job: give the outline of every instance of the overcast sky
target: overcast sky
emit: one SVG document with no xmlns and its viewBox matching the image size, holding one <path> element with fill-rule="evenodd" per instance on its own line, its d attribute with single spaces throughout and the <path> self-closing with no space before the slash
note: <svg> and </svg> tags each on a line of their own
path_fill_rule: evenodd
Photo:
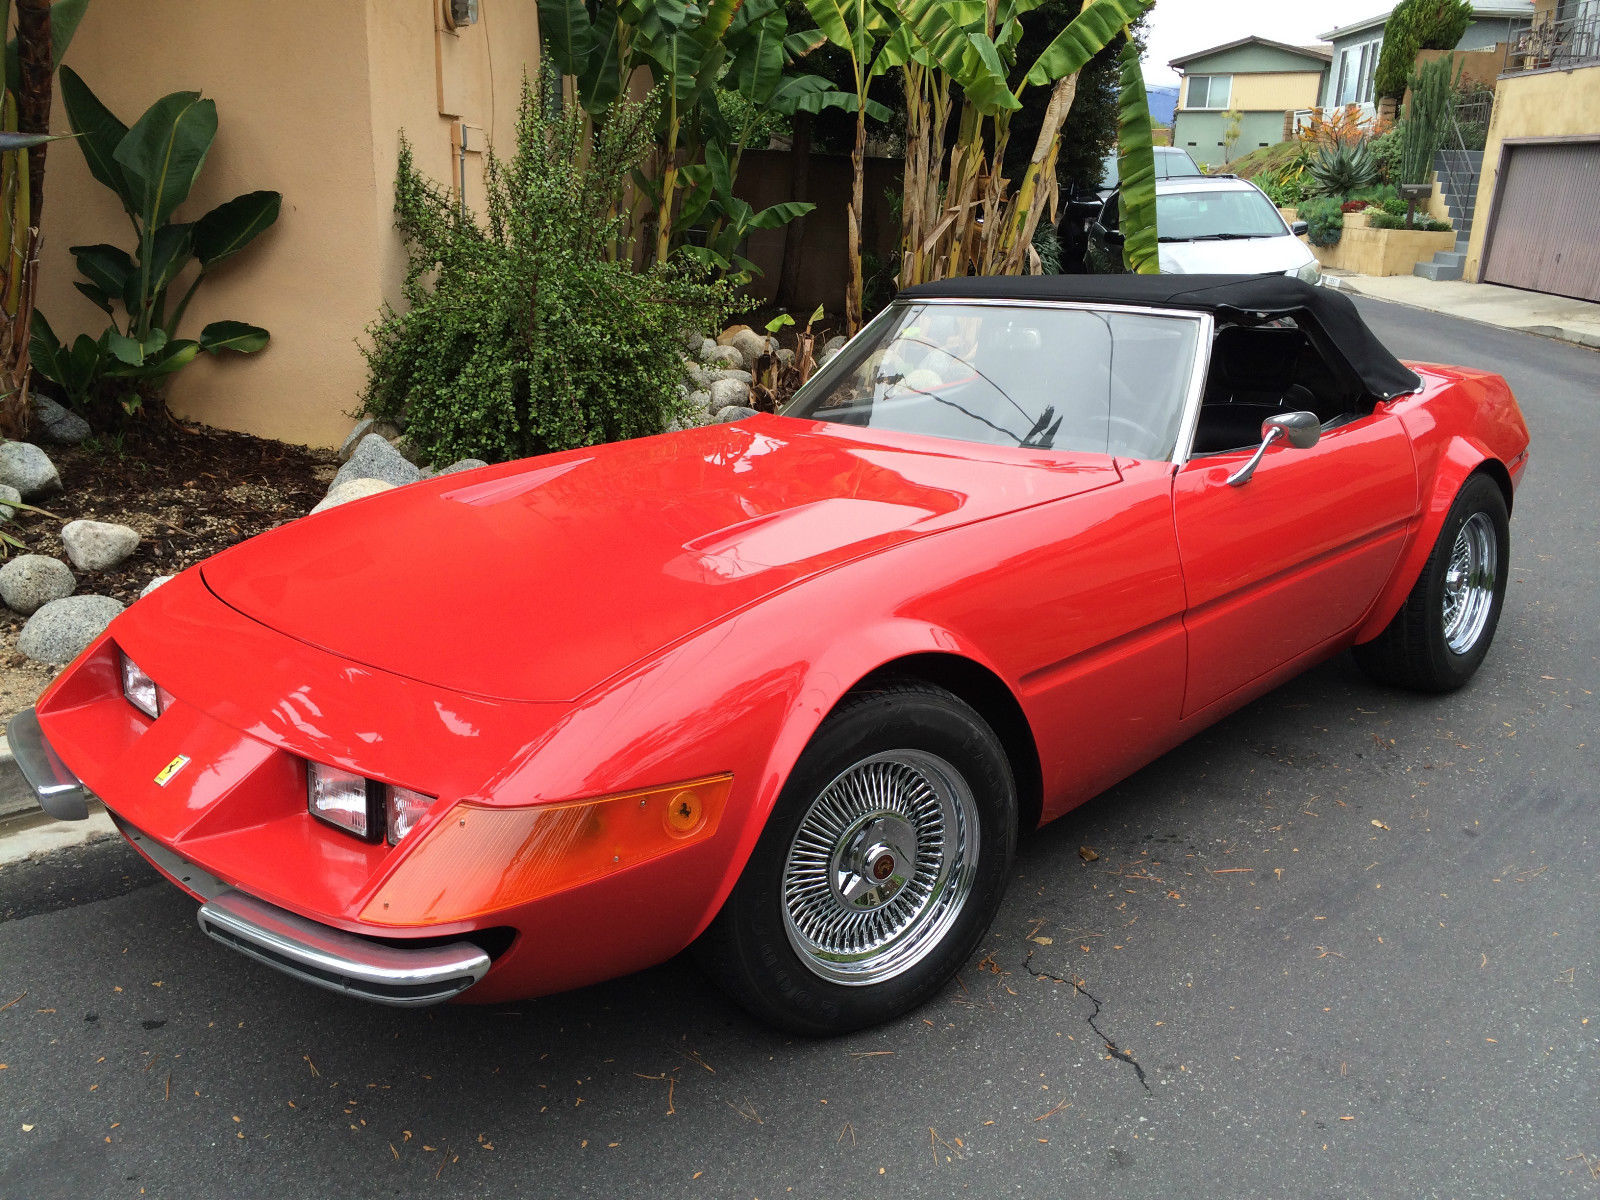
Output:
<svg viewBox="0 0 1600 1200">
<path fill-rule="evenodd" d="M 1283 0 L 1157 0 L 1148 22 L 1148 48 L 1144 63 L 1145 77 L 1150 84 L 1176 85 L 1179 76 L 1167 66 L 1170 59 L 1251 35 L 1298 45 L 1315 43 L 1318 33 L 1375 15 L 1393 6 L 1386 0 L 1320 0 L 1316 3 L 1296 3 Z"/>
</svg>

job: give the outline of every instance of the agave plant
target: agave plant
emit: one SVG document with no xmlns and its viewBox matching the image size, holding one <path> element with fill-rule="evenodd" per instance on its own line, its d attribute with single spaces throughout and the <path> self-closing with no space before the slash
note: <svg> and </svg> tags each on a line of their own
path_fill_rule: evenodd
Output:
<svg viewBox="0 0 1600 1200">
<path fill-rule="evenodd" d="M 155 102 L 131 128 L 121 122 L 69 67 L 60 70 L 61 90 L 70 124 L 93 177 L 116 193 L 137 235 L 133 253 L 107 243 L 69 247 L 85 280 L 74 286 L 114 321 L 97 339 L 82 334 L 69 346 L 61 341 L 38 309 L 33 312 L 31 352 L 36 370 L 61 387 L 80 406 L 108 385 L 126 412 L 136 412 L 147 395 L 156 395 L 163 380 L 201 353 L 251 353 L 268 345 L 267 330 L 231 319 L 209 323 L 195 340 L 178 337 L 179 327 L 196 290 L 221 263 L 235 255 L 277 219 L 282 197 L 275 191 L 253 191 L 219 205 L 192 222 L 174 219 L 202 169 L 218 128 L 215 104 L 194 92 L 176 92 Z M 177 290 L 191 263 L 199 264 L 180 294 Z"/>
<path fill-rule="evenodd" d="M 1373 186 L 1378 182 L 1379 164 L 1367 141 L 1352 144 L 1335 143 L 1321 147 L 1311 158 L 1307 168 L 1313 182 L 1315 194 L 1344 198 Z"/>
</svg>

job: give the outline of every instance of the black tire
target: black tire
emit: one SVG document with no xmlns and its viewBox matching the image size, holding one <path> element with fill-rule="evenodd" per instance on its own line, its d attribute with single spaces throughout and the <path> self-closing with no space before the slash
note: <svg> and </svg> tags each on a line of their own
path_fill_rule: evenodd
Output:
<svg viewBox="0 0 1600 1200">
<path fill-rule="evenodd" d="M 705 971 L 754 1016 L 788 1031 L 811 1036 L 836 1035 L 889 1020 L 929 1000 L 974 952 L 999 907 L 1017 839 L 1017 793 L 1004 749 L 986 722 L 969 705 L 945 690 L 912 681 L 886 683 L 849 694 L 816 731 L 782 790 L 779 800 L 733 892 L 694 950 Z M 911 924 L 879 951 L 864 942 L 859 961 L 827 961 L 823 941 L 811 942 L 800 932 L 808 918 L 834 933 L 854 919 L 881 922 L 892 931 L 895 921 L 909 910 Z M 842 861 L 867 864 L 849 876 L 855 886 L 865 886 L 853 909 L 833 881 L 839 879 L 830 865 Z M 817 837 L 821 825 L 842 813 L 867 824 L 855 834 L 840 815 L 837 838 Z M 873 779 L 905 780 L 903 791 L 868 793 Z M 947 863 L 944 886 L 926 882 L 924 875 Z M 912 845 L 905 833 L 914 828 L 916 849 L 897 858 L 896 846 Z M 949 820 L 927 815 L 948 797 Z M 909 816 L 892 826 L 899 804 Z M 811 841 L 796 845 L 804 823 Z M 976 838 L 975 854 L 959 849 Z"/>
<path fill-rule="evenodd" d="M 1503 605 L 1509 567 L 1509 525 L 1506 501 L 1500 488 L 1487 474 L 1478 473 L 1468 477 L 1447 514 L 1435 546 L 1401 609 L 1377 639 L 1354 647 L 1356 662 L 1376 681 L 1421 691 L 1442 693 L 1458 689 L 1469 680 L 1481 664 L 1492 641 Z M 1487 579 L 1480 570 L 1473 573 L 1477 584 L 1461 590 L 1452 574 L 1452 559 L 1465 553 L 1471 560 L 1476 546 L 1476 554 L 1492 553 Z M 1472 607 L 1462 594 L 1476 596 L 1482 612 L 1473 611 L 1472 620 L 1451 622 L 1451 602 Z"/>
</svg>

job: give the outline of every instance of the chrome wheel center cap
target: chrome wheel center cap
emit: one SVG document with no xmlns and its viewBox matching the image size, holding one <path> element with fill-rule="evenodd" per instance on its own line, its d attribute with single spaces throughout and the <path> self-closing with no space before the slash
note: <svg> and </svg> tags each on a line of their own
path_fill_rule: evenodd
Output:
<svg viewBox="0 0 1600 1200">
<path fill-rule="evenodd" d="M 857 823 L 840 839 L 833 856 L 830 873 L 834 891 L 839 900 L 848 907 L 863 911 L 875 909 L 885 904 L 901 890 L 912 875 L 916 864 L 916 832 L 910 822 L 892 814 L 876 814 Z"/>
</svg>

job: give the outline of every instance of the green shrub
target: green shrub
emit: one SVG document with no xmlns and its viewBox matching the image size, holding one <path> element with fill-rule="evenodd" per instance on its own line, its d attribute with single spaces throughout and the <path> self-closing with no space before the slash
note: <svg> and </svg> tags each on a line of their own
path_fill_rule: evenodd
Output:
<svg viewBox="0 0 1600 1200">
<path fill-rule="evenodd" d="M 1404 211 L 1397 215 L 1386 211 L 1374 211 L 1369 214 L 1369 225 L 1374 228 L 1391 229 L 1407 229 Z M 1441 232 L 1451 231 L 1454 227 L 1449 222 L 1437 220 L 1419 212 L 1415 223 L 1411 228 L 1424 231 Z"/>
<path fill-rule="evenodd" d="M 1308 169 L 1316 194 L 1344 199 L 1375 184 L 1378 179 L 1377 161 L 1372 152 L 1369 142 L 1363 141 L 1348 144 L 1340 143 L 1321 147 L 1312 157 Z"/>
<path fill-rule="evenodd" d="M 1298 218 L 1307 222 L 1307 236 L 1312 245 L 1325 248 L 1335 246 L 1341 240 L 1345 217 L 1338 201 L 1330 197 L 1314 197 L 1306 200 L 1298 208 Z"/>
<path fill-rule="evenodd" d="M 1404 122 L 1395 125 L 1386 132 L 1371 139 L 1370 147 L 1377 164 L 1379 178 L 1385 183 L 1396 184 L 1403 181 L 1399 179 L 1404 132 Z"/>
<path fill-rule="evenodd" d="M 626 252 L 607 260 L 624 218 L 623 188 L 650 151 L 660 100 L 617 101 L 586 147 L 584 111 L 545 112 L 541 92 L 524 81 L 512 160 L 487 159 L 485 222 L 462 212 L 454 196 L 416 171 L 409 144 L 402 143 L 396 191 L 397 224 L 407 242 L 409 261 L 403 287 L 406 312 L 386 308 L 373 327 L 364 408 L 375 416 L 406 419 L 407 437 L 430 462 L 474 456 L 497 461 L 658 432 L 681 412 L 683 332 L 711 328 L 730 310 L 730 290 L 672 262 L 635 273 Z"/>
<path fill-rule="evenodd" d="M 1275 179 L 1260 177 L 1255 182 L 1277 207 L 1296 207 L 1305 197 L 1305 190 L 1302 180 L 1298 176 L 1291 179 Z"/>
</svg>

